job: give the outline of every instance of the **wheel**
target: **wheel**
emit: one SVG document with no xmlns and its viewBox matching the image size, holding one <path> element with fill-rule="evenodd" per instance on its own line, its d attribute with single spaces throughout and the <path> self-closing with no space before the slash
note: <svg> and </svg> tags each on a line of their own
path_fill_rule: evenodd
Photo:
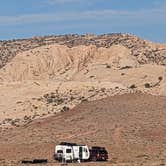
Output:
<svg viewBox="0 0 166 166">
<path fill-rule="evenodd" d="M 92 161 L 97 161 L 97 160 L 96 156 L 93 156 L 92 159 Z"/>
</svg>

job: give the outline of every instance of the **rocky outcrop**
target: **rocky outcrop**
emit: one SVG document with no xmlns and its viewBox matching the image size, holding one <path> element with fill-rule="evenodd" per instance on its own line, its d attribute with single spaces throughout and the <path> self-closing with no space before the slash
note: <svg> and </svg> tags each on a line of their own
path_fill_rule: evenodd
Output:
<svg viewBox="0 0 166 166">
<path fill-rule="evenodd" d="M 97 36 L 95 35 L 75 35 L 77 34 L 71 35 L 50 36 L 40 37 L 35 37 L 28 39 L 11 40 L 7 41 L 0 41 L 0 68 L 4 66 L 8 61 L 9 63 L 14 56 L 18 53 L 36 48 L 41 46 L 54 44 L 56 43 L 70 47 L 73 47 L 81 45 L 89 46 L 90 45 L 94 45 L 97 47 L 103 47 L 108 48 L 112 46 L 113 45 L 122 45 L 126 47 L 131 50 L 132 55 L 137 58 L 137 59 L 140 64 L 153 63 L 162 65 L 166 65 L 166 46 L 164 45 L 160 45 L 154 44 L 145 40 L 143 40 L 136 36 L 127 34 L 115 33 L 117 34 L 106 34 Z"/>
<path fill-rule="evenodd" d="M 89 68 L 93 68 L 93 65 L 102 65 L 104 64 L 111 67 L 113 69 L 121 69 L 138 67 L 139 65 L 136 58 L 132 56 L 130 49 L 127 48 L 121 45 L 114 45 L 109 48 L 101 48 L 103 47 L 98 48 L 94 45 L 88 46 L 80 46 L 69 48 L 70 47 L 55 44 L 48 46 L 44 46 L 20 53 L 16 55 L 14 59 L 3 68 L 0 72 L 0 80 L 13 81 L 33 80 L 34 79 L 40 80 L 57 79 L 63 76 L 64 79 L 72 78 L 75 74 L 80 72 L 84 70 L 92 70 Z"/>
</svg>

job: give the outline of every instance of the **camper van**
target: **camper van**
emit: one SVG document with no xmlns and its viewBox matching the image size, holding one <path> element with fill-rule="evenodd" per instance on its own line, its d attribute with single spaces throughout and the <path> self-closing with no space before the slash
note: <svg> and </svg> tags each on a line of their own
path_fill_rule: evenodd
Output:
<svg viewBox="0 0 166 166">
<path fill-rule="evenodd" d="M 79 145 L 72 143 L 63 142 L 61 143 L 55 147 L 55 150 L 54 159 L 60 161 L 72 162 L 73 161 L 84 161 L 89 160 L 90 156 L 90 154 L 88 146 L 84 145 Z"/>
</svg>

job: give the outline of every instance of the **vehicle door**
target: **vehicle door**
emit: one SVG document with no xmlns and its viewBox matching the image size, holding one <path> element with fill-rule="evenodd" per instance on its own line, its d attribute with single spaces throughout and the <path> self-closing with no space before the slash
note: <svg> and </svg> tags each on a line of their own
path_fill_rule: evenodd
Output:
<svg viewBox="0 0 166 166">
<path fill-rule="evenodd" d="M 80 145 L 79 150 L 79 159 L 82 159 L 83 157 L 83 149 Z"/>
</svg>

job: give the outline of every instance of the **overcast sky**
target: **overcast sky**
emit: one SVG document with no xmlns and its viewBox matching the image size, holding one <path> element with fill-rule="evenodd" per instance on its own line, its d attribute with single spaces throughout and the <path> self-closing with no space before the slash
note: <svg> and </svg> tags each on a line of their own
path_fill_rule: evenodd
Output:
<svg viewBox="0 0 166 166">
<path fill-rule="evenodd" d="M 34 36 L 44 35 L 76 33 L 78 34 L 93 33 L 98 34 L 120 32 L 125 33 L 129 33 L 134 34 L 146 39 L 158 42 L 166 42 L 166 0 L 0 0 L 0 40 L 3 40 L 17 38 L 26 38 Z"/>
</svg>

